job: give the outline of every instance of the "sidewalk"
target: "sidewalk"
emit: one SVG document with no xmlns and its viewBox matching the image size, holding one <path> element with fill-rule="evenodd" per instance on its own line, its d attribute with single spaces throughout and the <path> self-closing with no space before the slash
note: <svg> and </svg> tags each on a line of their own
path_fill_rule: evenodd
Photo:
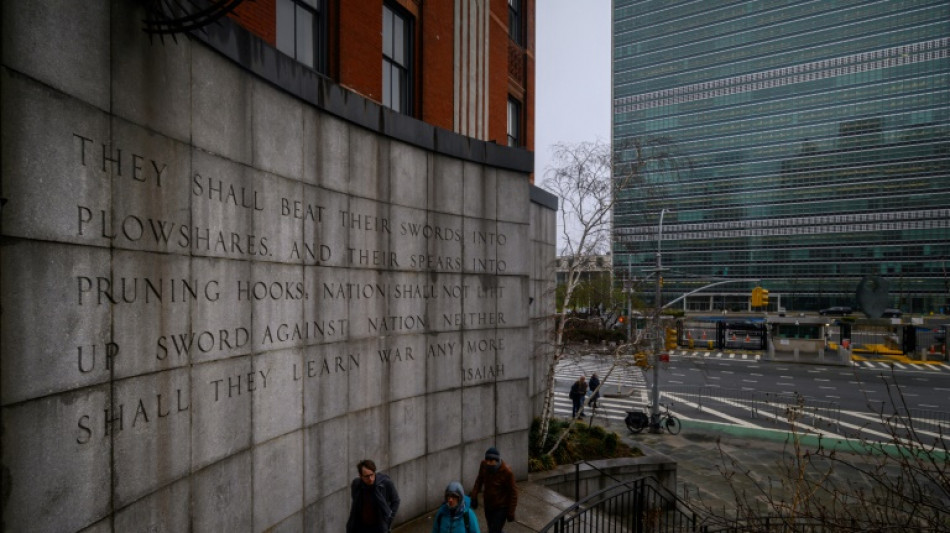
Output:
<svg viewBox="0 0 950 533">
<path fill-rule="evenodd" d="M 776 499 L 792 498 L 793 494 L 784 494 L 777 481 L 785 478 L 783 461 L 793 450 L 786 442 L 787 434 L 781 431 L 735 428 L 715 424 L 689 421 L 685 423 L 679 435 L 641 433 L 631 435 L 621 423 L 613 423 L 606 428 L 619 434 L 625 443 L 641 449 L 647 454 L 664 454 L 677 462 L 677 496 L 697 511 L 708 509 L 719 515 L 731 516 L 735 508 L 735 491 L 745 492 L 748 498 L 762 500 L 761 489 L 770 490 Z M 519 483 L 519 502 L 516 522 L 506 525 L 506 533 L 538 532 L 562 511 L 573 504 L 573 500 L 532 482 L 526 480 Z M 431 533 L 434 509 L 424 516 L 413 520 L 393 530 L 394 533 Z M 841 470 L 832 474 L 846 481 L 865 482 L 852 471 Z M 487 531 L 484 522 L 483 511 L 479 508 L 476 512 L 483 532 Z M 723 474 L 734 473 L 729 481 Z"/>
<path fill-rule="evenodd" d="M 554 518 L 564 510 L 574 504 L 573 500 L 566 498 L 555 492 L 526 480 L 518 483 L 518 503 L 515 522 L 507 524 L 505 528 L 505 533 L 521 533 L 538 532 Z M 424 515 L 393 529 L 393 533 L 431 533 L 433 521 L 435 509 Z M 482 508 L 475 512 L 479 520 L 480 529 L 483 533 L 488 532 Z"/>
</svg>

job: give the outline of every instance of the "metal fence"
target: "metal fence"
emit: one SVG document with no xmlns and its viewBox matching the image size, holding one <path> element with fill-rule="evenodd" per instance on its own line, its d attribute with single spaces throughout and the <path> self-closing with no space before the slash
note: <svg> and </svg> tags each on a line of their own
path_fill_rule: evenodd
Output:
<svg viewBox="0 0 950 533">
<path fill-rule="evenodd" d="M 858 517 L 845 518 L 845 523 L 834 517 L 805 517 L 776 515 L 736 517 L 716 516 L 705 511 L 697 512 L 662 486 L 651 476 L 627 482 L 622 482 L 591 495 L 568 508 L 541 529 L 540 533 L 720 533 L 774 532 L 779 533 L 818 533 L 842 531 L 880 531 L 877 524 L 865 523 Z M 934 524 L 947 524 L 950 516 L 944 509 L 934 508 L 930 516 L 908 516 L 902 530 L 933 530 Z"/>
<path fill-rule="evenodd" d="M 777 418 L 782 417 L 786 419 L 809 424 L 815 427 L 832 427 L 840 430 L 840 406 L 835 402 L 820 400 L 792 394 L 779 394 L 766 392 L 761 394 L 764 398 L 760 403 L 760 408 L 770 409 L 773 416 Z"/>
<path fill-rule="evenodd" d="M 668 388 L 662 392 L 665 396 L 694 403 L 701 413 L 706 407 L 728 405 L 745 409 L 751 418 L 759 417 L 764 413 L 769 413 L 773 418 L 798 421 L 818 426 L 840 428 L 840 406 L 835 402 L 819 400 L 803 396 L 746 390 L 728 389 L 706 386 L 678 386 Z"/>
<path fill-rule="evenodd" d="M 542 529 L 541 533 L 608 533 L 681 532 L 701 530 L 700 517 L 651 477 L 645 477 L 633 481 L 623 482 L 588 496 L 563 512 Z"/>
<path fill-rule="evenodd" d="M 946 435 L 950 435 L 950 413 L 938 411 L 919 409 L 901 409 L 901 414 L 911 420 L 915 428 L 925 430 L 932 431 L 938 433 L 942 436 Z"/>
<path fill-rule="evenodd" d="M 720 409 L 724 406 L 731 406 L 739 409 L 750 418 L 766 417 L 776 421 L 787 421 L 842 432 L 841 409 L 837 402 L 821 400 L 799 395 L 743 390 L 706 386 L 678 386 L 668 388 L 660 393 L 665 397 L 679 403 L 677 412 L 685 413 L 689 407 L 702 412 L 706 409 Z M 922 432 L 920 436 L 922 443 L 932 437 L 938 442 L 950 436 L 950 412 L 900 407 L 890 415 L 885 412 L 882 404 L 881 410 L 875 413 L 887 430 L 906 437 L 909 428 Z"/>
</svg>

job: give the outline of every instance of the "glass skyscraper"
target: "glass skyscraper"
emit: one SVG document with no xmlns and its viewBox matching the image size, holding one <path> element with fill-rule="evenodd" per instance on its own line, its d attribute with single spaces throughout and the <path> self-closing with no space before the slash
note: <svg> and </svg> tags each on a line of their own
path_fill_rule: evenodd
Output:
<svg viewBox="0 0 950 533">
<path fill-rule="evenodd" d="M 617 274 L 641 276 L 655 264 L 660 210 L 668 208 L 661 227 L 665 301 L 708 283 L 725 279 L 758 279 L 769 292 L 772 311 L 780 295 L 782 308 L 808 311 L 834 305 L 853 305 L 856 287 L 864 276 L 880 276 L 890 288 L 890 305 L 911 312 L 950 312 L 950 17 L 949 1 L 787 0 L 613 0 L 613 143 L 629 164 L 641 152 L 637 173 L 618 197 L 614 212 L 613 261 Z M 736 294 L 731 300 L 724 295 L 716 307 L 743 309 L 753 283 L 737 283 L 714 289 Z"/>
</svg>

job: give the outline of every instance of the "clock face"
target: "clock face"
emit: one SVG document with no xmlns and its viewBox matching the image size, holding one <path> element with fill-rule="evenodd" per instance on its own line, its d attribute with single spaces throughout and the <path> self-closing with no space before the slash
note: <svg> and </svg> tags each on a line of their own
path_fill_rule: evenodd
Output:
<svg viewBox="0 0 950 533">
<path fill-rule="evenodd" d="M 862 279 L 858 286 L 856 297 L 858 306 L 869 318 L 880 318 L 889 305 L 890 299 L 887 283 L 884 279 L 876 276 L 870 276 Z"/>
</svg>

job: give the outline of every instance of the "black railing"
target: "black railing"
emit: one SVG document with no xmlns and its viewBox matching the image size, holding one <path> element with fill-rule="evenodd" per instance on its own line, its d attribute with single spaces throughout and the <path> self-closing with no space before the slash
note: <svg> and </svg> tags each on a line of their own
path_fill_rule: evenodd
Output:
<svg viewBox="0 0 950 533">
<path fill-rule="evenodd" d="M 831 517 L 807 517 L 773 515 L 732 518 L 695 511 L 652 477 L 646 477 L 619 483 L 588 496 L 561 513 L 543 528 L 539 533 L 760 533 L 818 533 L 847 531 L 858 533 L 869 531 L 882 531 L 880 524 L 863 522 L 858 518 L 842 520 Z M 938 524 L 950 524 L 950 513 L 937 508 L 931 516 L 907 516 L 906 527 L 901 526 L 901 530 L 930 531 Z"/>
<path fill-rule="evenodd" d="M 584 498 L 563 512 L 542 529 L 541 533 L 622 533 L 699 531 L 700 517 L 652 477 L 645 477 L 631 481 L 622 482 Z"/>
<path fill-rule="evenodd" d="M 831 526 L 817 519 L 792 517 L 763 516 L 743 519 L 730 522 L 706 524 L 698 530 L 705 533 L 816 533 L 848 531 L 857 532 L 862 531 L 856 524 L 852 524 L 853 527 L 842 529 L 839 525 Z"/>
</svg>

